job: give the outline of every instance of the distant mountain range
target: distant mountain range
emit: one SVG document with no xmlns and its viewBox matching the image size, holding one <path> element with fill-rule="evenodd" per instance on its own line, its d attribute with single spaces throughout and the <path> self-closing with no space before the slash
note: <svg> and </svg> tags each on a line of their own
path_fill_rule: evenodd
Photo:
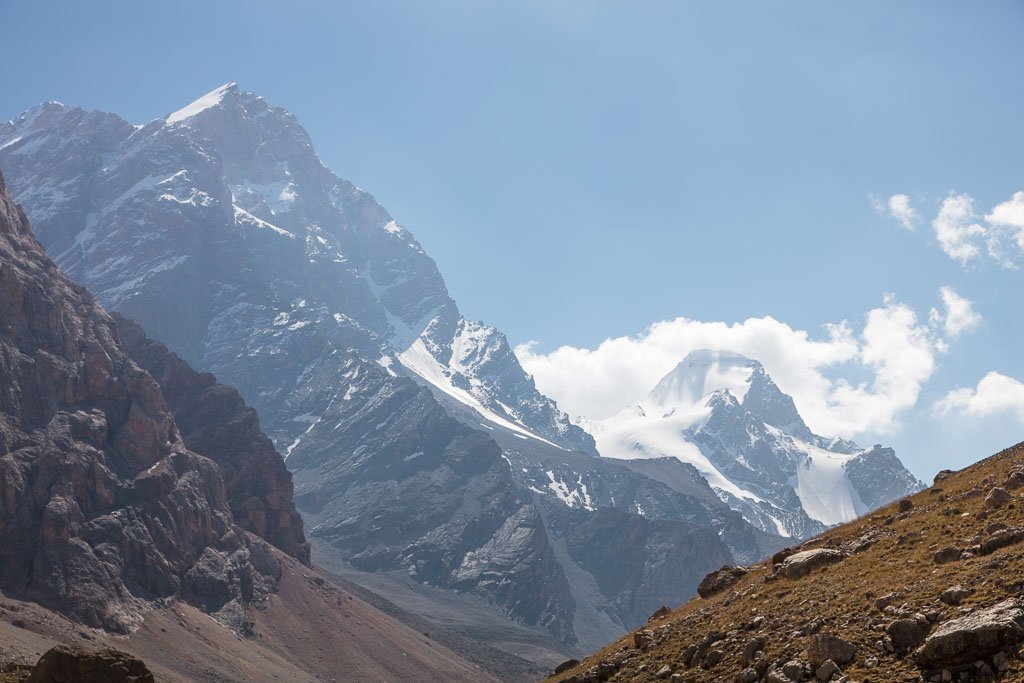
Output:
<svg viewBox="0 0 1024 683">
<path fill-rule="evenodd" d="M 479 596 L 511 620 L 541 629 L 560 642 L 592 648 L 642 622 L 660 605 L 681 603 L 709 570 L 733 561 L 753 562 L 785 544 L 785 536 L 806 536 L 918 488 L 891 450 L 816 438 L 757 362 L 718 352 L 695 353 L 664 379 L 645 401 L 584 431 L 538 391 L 499 330 L 462 318 L 435 265 L 414 238 L 367 193 L 335 175 L 317 157 L 307 134 L 291 114 L 230 83 L 162 119 L 136 126 L 112 114 L 47 102 L 0 126 L 0 164 L 16 201 L 24 205 L 41 241 L 63 270 L 197 368 L 236 388 L 259 413 L 264 429 L 287 460 L 315 558 L 378 590 L 380 581 L 442 588 L 446 595 Z"/>
</svg>

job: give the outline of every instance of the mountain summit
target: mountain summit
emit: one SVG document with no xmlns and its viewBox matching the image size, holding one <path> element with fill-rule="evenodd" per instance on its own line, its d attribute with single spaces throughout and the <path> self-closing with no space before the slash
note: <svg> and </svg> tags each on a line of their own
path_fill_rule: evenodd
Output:
<svg viewBox="0 0 1024 683">
<path fill-rule="evenodd" d="M 892 500 L 920 490 L 921 485 L 900 463 L 891 449 L 876 446 L 865 450 L 852 442 L 815 436 L 801 418 L 791 397 L 781 391 L 758 361 L 724 350 L 699 350 L 692 352 L 658 382 L 644 400 L 594 424 L 593 431 L 602 456 L 629 460 L 670 456 L 696 467 L 722 499 L 761 529 L 795 537 L 807 537 L 837 523 L 846 522 Z"/>
</svg>

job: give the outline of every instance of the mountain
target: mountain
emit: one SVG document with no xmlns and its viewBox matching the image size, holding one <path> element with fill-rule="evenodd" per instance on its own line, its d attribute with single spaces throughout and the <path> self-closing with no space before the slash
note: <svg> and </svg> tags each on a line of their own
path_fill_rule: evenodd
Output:
<svg viewBox="0 0 1024 683">
<path fill-rule="evenodd" d="M 933 486 L 749 567 L 725 567 L 704 579 L 699 596 L 579 662 L 569 661 L 549 680 L 582 683 L 611 680 L 729 681 L 783 683 L 794 681 L 1024 681 L 1024 589 L 1019 568 L 1024 560 L 1024 444 L 1019 444 L 959 472 L 940 471 Z"/>
<path fill-rule="evenodd" d="M 117 326 L 84 289 L 68 282 L 35 240 L 24 216 L 0 184 L 0 430 L 0 464 L 3 486 L 0 496 L 0 587 L 95 627 L 126 633 L 138 627 L 150 601 L 179 596 L 230 621 L 275 584 L 275 561 L 266 543 L 249 537 L 234 523 L 218 464 L 186 448 L 156 382 L 133 362 L 117 341 Z M 300 551 L 302 527 L 297 519 L 291 551 Z M 292 505 L 289 486 L 281 490 L 283 508 Z"/>
<path fill-rule="evenodd" d="M 706 571 L 725 562 L 756 560 L 784 544 L 776 533 L 755 528 L 719 499 L 695 469 L 677 461 L 656 463 L 656 476 L 636 464 L 597 457 L 593 439 L 537 390 L 499 331 L 462 318 L 436 267 L 413 237 L 368 194 L 327 170 L 294 115 L 228 83 L 178 111 L 144 125 L 51 102 L 36 107 L 0 127 L 0 164 L 49 252 L 69 274 L 191 366 L 235 388 L 286 460 L 294 478 L 294 499 L 306 522 L 313 559 L 436 625 L 460 621 L 460 636 L 485 633 L 507 651 L 547 662 L 571 648 L 591 648 L 640 623 L 660 605 L 689 598 Z M 181 372 L 178 360 L 151 356 L 128 327 L 123 338 L 161 383 L 197 449 L 220 448 L 230 440 L 191 427 L 210 405 L 232 421 L 253 422 L 227 390 L 211 388 L 211 378 Z M 227 482 L 238 484 L 232 509 L 260 529 L 265 520 L 246 514 L 246 500 L 272 501 L 248 482 L 251 471 L 231 471 Z M 243 440 L 265 452 L 247 431 Z"/>
<path fill-rule="evenodd" d="M 291 474 L 260 428 L 255 414 L 232 389 L 193 369 L 163 346 L 147 339 L 135 323 L 108 315 L 85 288 L 70 282 L 38 244 L 23 213 L 13 202 L 0 175 L 0 588 L 0 672 L 19 681 L 40 653 L 56 645 L 72 645 L 77 653 L 105 645 L 140 656 L 161 680 L 311 681 L 341 674 L 362 680 L 495 680 L 444 645 L 366 602 L 355 588 L 309 565 L 309 546 L 293 502 Z"/>
<path fill-rule="evenodd" d="M 884 504 L 917 491 L 922 486 L 899 461 L 892 450 L 878 445 L 865 449 L 843 439 L 828 439 L 813 434 L 800 416 L 791 397 L 783 393 L 757 361 L 729 351 L 701 350 L 692 352 L 658 382 L 644 400 L 590 426 L 602 456 L 629 460 L 671 456 L 696 467 L 722 499 L 760 529 L 799 539 L 811 536 L 834 524 L 850 521 Z"/>
</svg>

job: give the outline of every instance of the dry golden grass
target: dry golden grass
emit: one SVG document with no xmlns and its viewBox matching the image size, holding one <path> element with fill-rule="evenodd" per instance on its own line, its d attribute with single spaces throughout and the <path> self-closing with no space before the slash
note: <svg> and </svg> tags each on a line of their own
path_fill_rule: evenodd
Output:
<svg viewBox="0 0 1024 683">
<path fill-rule="evenodd" d="M 940 622 L 1020 593 L 1024 575 L 1024 542 L 985 555 L 940 565 L 933 562 L 935 551 L 947 546 L 967 547 L 994 522 L 1024 527 L 1024 489 L 1010 491 L 1014 501 L 1002 509 L 990 510 L 986 519 L 978 520 L 988 490 L 1003 483 L 1012 469 L 1024 466 L 1024 444 L 1019 444 L 953 475 L 933 487 L 911 497 L 913 509 L 900 513 L 895 503 L 806 542 L 801 548 L 849 547 L 869 533 L 879 537 L 869 548 L 797 580 L 770 577 L 771 561 L 762 562 L 730 589 L 708 599 L 695 598 L 669 615 L 646 625 L 662 642 L 643 652 L 635 646 L 632 633 L 587 658 L 581 665 L 548 680 L 556 681 L 583 674 L 601 660 L 621 662 L 611 681 L 657 681 L 656 673 L 668 664 L 685 681 L 731 681 L 742 668 L 742 648 L 751 637 L 766 637 L 765 653 L 771 662 L 803 657 L 808 638 L 796 633 L 817 618 L 825 620 L 820 633 L 831 633 L 859 645 L 855 661 L 842 669 L 854 682 L 883 683 L 923 680 L 913 660 L 878 651 L 875 643 L 886 634 L 882 628 L 894 619 L 893 609 L 924 613 L 937 611 Z M 725 659 L 710 669 L 684 667 L 681 662 L 683 649 L 715 631 L 731 635 L 713 647 L 725 651 Z M 956 607 L 943 604 L 938 598 L 945 589 L 960 584 L 975 591 Z M 1024 681 L 1024 663 L 1014 659 L 1003 680 Z M 895 592 L 889 615 L 876 605 L 876 599 Z M 747 628 L 758 615 L 765 618 L 759 628 Z M 869 669 L 864 664 L 869 657 L 877 657 L 878 665 Z"/>
</svg>

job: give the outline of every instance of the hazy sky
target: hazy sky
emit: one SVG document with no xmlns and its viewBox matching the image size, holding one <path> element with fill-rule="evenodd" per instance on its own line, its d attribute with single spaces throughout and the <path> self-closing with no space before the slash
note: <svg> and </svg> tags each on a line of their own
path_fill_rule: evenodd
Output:
<svg viewBox="0 0 1024 683">
<path fill-rule="evenodd" d="M 541 386 L 574 413 L 600 413 L 644 390 L 693 344 L 729 344 L 760 358 L 817 429 L 892 444 L 918 475 L 930 477 L 939 466 L 961 465 L 1024 437 L 1023 272 L 1008 265 L 1024 258 L 1024 174 L 1024 4 L 1017 2 L 513 2 L 16 2 L 0 0 L 5 27 L 0 119 L 48 99 L 117 112 L 135 123 L 156 119 L 230 79 L 297 114 L 329 167 L 374 194 L 434 257 L 465 314 L 500 327 L 514 344 L 537 342 L 522 358 Z"/>
</svg>

